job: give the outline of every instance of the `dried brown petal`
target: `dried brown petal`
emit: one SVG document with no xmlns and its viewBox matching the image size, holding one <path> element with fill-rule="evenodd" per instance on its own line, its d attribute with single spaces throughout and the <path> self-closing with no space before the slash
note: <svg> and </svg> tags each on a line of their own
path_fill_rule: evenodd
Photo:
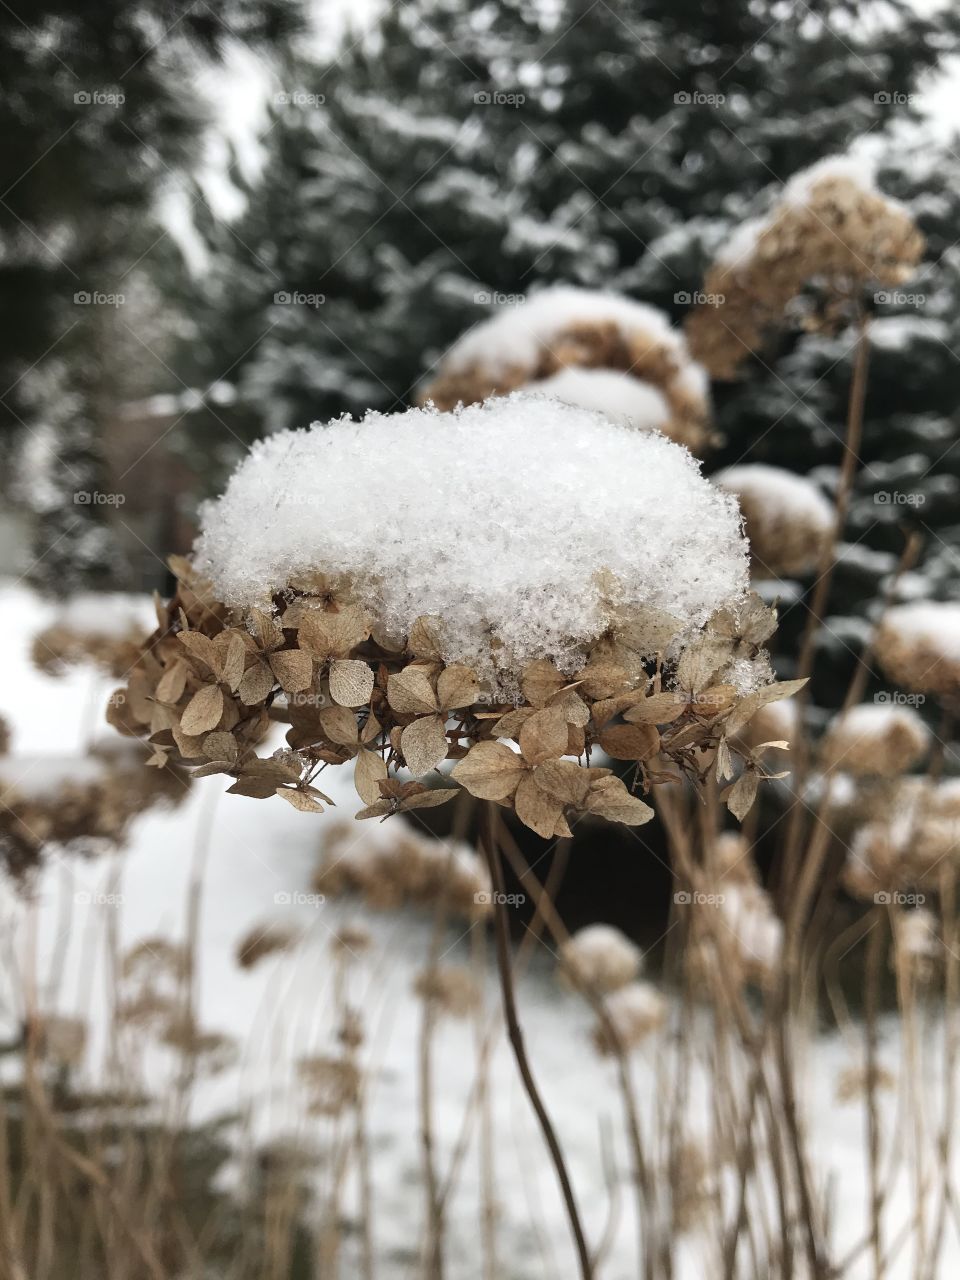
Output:
<svg viewBox="0 0 960 1280">
<path fill-rule="evenodd" d="M 758 775 L 752 770 L 745 770 L 737 780 L 723 795 L 729 811 L 741 822 L 750 810 L 755 800 L 757 794 L 759 783 Z"/>
<path fill-rule="evenodd" d="M 337 706 L 322 709 L 318 714 L 319 722 L 326 737 L 331 741 L 338 744 L 352 747 L 359 743 L 359 734 L 356 714 L 349 708 Z"/>
<path fill-rule="evenodd" d="M 269 654 L 268 659 L 270 667 L 284 691 L 288 693 L 302 692 L 311 686 L 313 675 L 313 661 L 311 655 L 299 649 L 276 651 Z"/>
<path fill-rule="evenodd" d="M 155 692 L 155 697 L 159 702 L 175 706 L 184 693 L 188 671 L 187 663 L 177 660 L 167 668 L 157 685 Z"/>
<path fill-rule="evenodd" d="M 526 667 L 521 678 L 521 690 L 525 699 L 533 706 L 539 708 L 545 706 L 548 700 L 562 689 L 566 681 L 553 663 L 546 659 L 542 659 L 533 662 Z"/>
<path fill-rule="evenodd" d="M 399 714 L 414 714 L 419 715 L 435 712 L 439 709 L 437 699 L 430 677 L 430 669 L 419 665 L 410 665 L 403 670 L 388 677 L 387 696 L 391 708 Z"/>
<path fill-rule="evenodd" d="M 517 815 L 521 822 L 544 838 L 551 838 L 554 834 L 557 823 L 563 814 L 563 804 L 538 786 L 532 775 L 528 774 L 522 778 L 516 791 L 514 799 Z"/>
<path fill-rule="evenodd" d="M 264 701 L 268 696 L 273 688 L 274 678 L 272 673 L 265 663 L 258 661 L 245 672 L 240 682 L 238 690 L 241 702 L 245 705 L 250 706 L 256 705 Z"/>
<path fill-rule="evenodd" d="M 641 825 L 652 819 L 655 811 L 638 798 L 630 794 L 621 780 L 613 776 L 607 776 L 594 783 L 588 796 L 584 808 L 589 812 L 612 821 L 632 826 Z"/>
<path fill-rule="evenodd" d="M 441 709 L 448 710 L 469 706 L 478 700 L 480 690 L 476 674 L 470 667 L 458 663 L 445 668 L 439 675 L 437 683 L 437 692 Z"/>
<path fill-rule="evenodd" d="M 373 751 L 361 750 L 357 755 L 354 778 L 356 790 L 361 800 L 367 805 L 375 804 L 381 797 L 379 782 L 387 778 L 387 768 L 383 759 Z"/>
<path fill-rule="evenodd" d="M 410 811 L 425 808 L 438 807 L 461 794 L 457 788 L 431 788 L 405 797 L 401 802 L 400 807 L 401 811 Z"/>
<path fill-rule="evenodd" d="M 623 718 L 632 723 L 644 723 L 661 725 L 670 723 L 681 715 L 686 709 L 688 704 L 685 695 L 677 692 L 663 692 L 645 697 L 624 711 Z"/>
<path fill-rule="evenodd" d="M 523 759 L 500 742 L 481 742 L 474 745 L 465 757 L 452 769 L 452 777 L 474 796 L 481 799 L 502 800 L 513 794 L 526 768 Z"/>
<path fill-rule="evenodd" d="M 567 721 L 562 709 L 550 707 L 538 712 L 526 721 L 520 731 L 519 744 L 524 757 L 529 764 L 533 765 L 562 756 L 567 749 L 568 739 Z"/>
<path fill-rule="evenodd" d="M 218 677 L 221 670 L 221 659 L 212 639 L 201 633 L 193 631 L 185 631 L 178 634 L 178 639 L 191 658 L 201 663 L 203 667 Z"/>
<path fill-rule="evenodd" d="M 745 726 L 760 708 L 774 702 L 794 695 L 808 683 L 806 679 L 779 682 L 766 686 L 747 695 L 727 718 L 724 727 L 726 735 L 732 736 Z"/>
<path fill-rule="evenodd" d="M 358 660 L 338 659 L 331 664 L 329 675 L 329 685 L 331 697 L 339 705 L 349 707 L 359 707 L 369 702 L 374 686 L 374 673 L 367 663 Z"/>
<path fill-rule="evenodd" d="M 634 761 L 644 760 L 656 753 L 660 745 L 660 735 L 653 725 L 646 723 L 609 726 L 602 731 L 599 739 L 601 748 L 614 759 Z"/>
<path fill-rule="evenodd" d="M 236 762 L 239 750 L 237 741 L 233 734 L 229 732 L 219 731 L 208 734 L 203 740 L 203 752 L 210 760 Z"/>
<path fill-rule="evenodd" d="M 415 657 L 428 660 L 432 662 L 438 662 L 442 660 L 442 647 L 440 637 L 440 625 L 439 620 L 425 616 L 416 619 L 411 628 L 407 644 L 407 648 Z"/>
<path fill-rule="evenodd" d="M 301 790 L 285 787 L 278 787 L 275 792 L 295 809 L 301 812 L 316 813 L 324 813 L 324 806 L 312 796 Z"/>
<path fill-rule="evenodd" d="M 582 808 L 592 784 L 599 778 L 610 775 L 610 770 L 603 768 L 585 768 L 572 761 L 554 760 L 536 766 L 533 772 L 533 779 L 541 789 L 563 804 L 571 805 L 576 808 Z"/>
<path fill-rule="evenodd" d="M 401 737 L 401 749 L 408 768 L 416 776 L 424 774 L 435 768 L 446 758 L 448 745 L 444 729 L 444 723 L 440 716 L 423 716 L 404 728 Z"/>
<path fill-rule="evenodd" d="M 180 719 L 180 729 L 185 735 L 194 736 L 207 733 L 216 727 L 222 716 L 224 704 L 223 694 L 218 685 L 207 685 L 198 690 L 187 705 Z"/>
</svg>

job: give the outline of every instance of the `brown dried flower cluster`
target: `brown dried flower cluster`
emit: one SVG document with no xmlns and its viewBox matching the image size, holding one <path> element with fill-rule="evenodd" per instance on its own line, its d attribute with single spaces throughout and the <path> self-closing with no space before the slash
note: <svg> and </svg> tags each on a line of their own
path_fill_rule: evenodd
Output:
<svg viewBox="0 0 960 1280">
<path fill-rule="evenodd" d="M 762 350 L 769 335 L 783 324 L 791 304 L 800 297 L 808 284 L 823 284 L 826 304 L 806 318 L 807 327 L 834 327 L 848 315 L 847 303 L 868 283 L 892 286 L 908 280 L 922 254 L 924 242 L 907 210 L 881 193 L 843 162 L 827 162 L 795 178 L 766 219 L 744 225 L 706 275 L 704 291 L 713 304 L 698 306 L 687 323 L 687 334 L 694 357 L 705 365 L 714 378 L 731 379 L 748 356 Z"/>
<path fill-rule="evenodd" d="M 351 822 L 338 822 L 326 830 L 320 864 L 313 878 L 314 889 L 325 895 L 336 896 L 348 891 L 359 894 L 370 907 L 390 910 L 401 905 L 439 906 L 454 915 L 474 920 L 489 913 L 492 898 L 489 872 L 473 848 L 462 842 L 441 841 L 422 834 L 403 819 L 386 827 L 358 828 Z"/>
<path fill-rule="evenodd" d="M 898 895 L 921 890 L 925 895 L 938 892 L 944 877 L 955 876 L 960 859 L 960 788 L 955 779 L 937 783 L 926 777 L 909 777 L 874 793 L 881 812 L 856 830 L 850 843 L 843 873 L 843 885 L 857 899 L 882 903 L 896 902 Z"/>
<path fill-rule="evenodd" d="M 34 636 L 31 647 L 31 659 L 35 667 L 46 675 L 61 676 L 69 666 L 90 662 L 115 678 L 123 678 L 136 660 L 143 645 L 143 631 L 132 627 L 125 635 L 114 636 L 81 631 L 61 623 L 56 623 Z"/>
<path fill-rule="evenodd" d="M 708 891 L 686 894 L 681 910 L 693 912 L 686 956 L 687 971 L 692 984 L 711 997 L 718 981 L 736 986 L 751 985 L 766 987 L 774 980 L 779 968 L 783 944 L 783 927 L 769 895 L 760 882 L 755 863 L 745 841 L 737 834 L 720 837 L 715 844 Z"/>
<path fill-rule="evenodd" d="M 465 364 L 448 359 L 441 363 L 436 378 L 422 392 L 420 404 L 433 403 L 441 410 L 451 410 L 459 404 L 469 405 L 522 388 L 537 390 L 537 385 L 569 368 L 619 372 L 657 390 L 665 402 L 667 417 L 660 430 L 671 439 L 697 453 L 708 443 L 710 435 L 710 410 L 706 382 L 697 366 L 691 361 L 681 334 L 634 322 L 630 324 L 591 316 L 579 321 L 563 320 L 554 331 L 544 334 L 532 361 L 524 360 L 504 366 L 479 359 Z"/>
<path fill-rule="evenodd" d="M 826 552 L 834 542 L 834 510 L 816 487 L 806 478 L 781 469 L 760 464 L 748 464 L 729 468 L 712 477 L 714 483 L 737 497 L 750 547 L 754 576 L 758 578 L 803 576 L 815 570 L 823 561 Z"/>
<path fill-rule="evenodd" d="M 835 718 L 828 727 L 821 746 L 821 764 L 828 769 L 840 769 L 858 776 L 896 777 L 908 771 L 922 760 L 930 747 L 931 733 L 919 715 L 911 707 L 880 704 L 862 704 Z"/>
<path fill-rule="evenodd" d="M 220 773 L 234 778 L 230 792 L 258 798 L 278 795 L 301 812 L 319 812 L 331 801 L 315 784 L 325 767 L 351 764 L 362 807 L 357 818 L 378 818 L 442 804 L 463 790 L 516 811 L 522 822 L 545 838 L 571 835 L 570 821 L 583 814 L 637 826 L 650 820 L 654 811 L 633 792 L 684 774 L 699 783 L 714 766 L 728 805 L 738 819 L 750 808 L 764 772 L 761 749 L 743 754 L 731 740 L 760 708 L 796 691 L 797 683 L 768 684 L 743 695 L 767 660 L 761 647 L 776 627 L 776 614 L 753 597 L 738 611 L 722 610 L 675 659 L 644 660 L 658 634 L 673 636 L 675 622 L 652 616 L 627 618 L 597 642 L 579 673 L 567 677 L 550 660 L 533 661 L 520 675 L 520 703 L 499 705 L 486 699 L 473 670 L 461 664 L 445 665 L 434 620 L 421 617 L 403 642 L 379 636 L 361 607 L 323 582 L 276 598 L 272 615 L 253 607 L 242 618 L 207 600 L 186 561 L 175 561 L 181 587 L 171 604 L 158 607 L 159 630 L 148 641 L 121 696 L 112 697 L 107 718 L 122 731 L 147 737 L 154 748 L 151 765 L 183 760 L 199 776 Z M 288 723 L 287 748 L 261 758 L 256 749 L 274 719 Z M 438 788 L 396 776 L 403 767 L 419 780 L 432 774 L 447 760 L 454 766 Z M 609 767 L 590 764 L 597 753 L 632 766 L 629 786 Z"/>
<path fill-rule="evenodd" d="M 593 1041 L 598 1053 L 605 1055 L 614 1055 L 622 1051 L 629 1052 L 639 1047 L 648 1036 L 664 1024 L 667 1013 L 667 1001 L 651 983 L 632 981 L 603 997 L 604 1018 L 598 1020 L 593 1031 Z"/>
<path fill-rule="evenodd" d="M 952 602 L 918 602 L 891 608 L 882 618 L 875 641 L 875 654 L 882 669 L 888 678 L 902 688 L 915 693 L 928 693 L 955 700 L 960 693 L 960 605 Z"/>
<path fill-rule="evenodd" d="M 559 949 L 560 976 L 566 982 L 577 988 L 598 994 L 608 994 L 636 979 L 640 972 L 642 961 L 641 951 L 618 928 L 603 924 L 593 924 L 579 930 Z"/>
<path fill-rule="evenodd" d="M 133 818 L 154 804 L 178 804 L 187 792 L 188 778 L 176 764 L 168 773 L 145 772 L 142 752 L 120 744 L 96 746 L 84 756 L 35 756 L 7 755 L 0 758 L 0 856 L 8 869 L 18 876 L 39 865 L 46 845 L 70 845 L 74 851 L 88 853 L 122 844 Z"/>
<path fill-rule="evenodd" d="M 467 1019 L 480 1008 L 482 1001 L 482 991 L 470 970 L 462 965 L 432 965 L 419 973 L 415 978 L 414 992 L 440 1015 L 457 1019 Z"/>
</svg>

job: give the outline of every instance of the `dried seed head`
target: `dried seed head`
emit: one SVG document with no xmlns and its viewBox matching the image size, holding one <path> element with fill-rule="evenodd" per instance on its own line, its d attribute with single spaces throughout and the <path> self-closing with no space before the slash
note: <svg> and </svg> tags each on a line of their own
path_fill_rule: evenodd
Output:
<svg viewBox="0 0 960 1280">
<path fill-rule="evenodd" d="M 252 969 L 263 959 L 269 955 L 288 950 L 295 946 L 302 935 L 298 931 L 275 922 L 267 922 L 254 925 L 238 942 L 235 951 L 236 962 L 242 969 Z"/>
<path fill-rule="evenodd" d="M 928 601 L 901 605 L 888 610 L 881 620 L 875 644 L 876 658 L 887 677 L 900 687 L 916 693 L 930 693 L 955 697 L 960 691 L 960 603 Z"/>
<path fill-rule="evenodd" d="M 775 578 L 807 575 L 816 569 L 832 541 L 835 522 L 834 510 L 817 487 L 808 479 L 780 468 L 756 463 L 727 468 L 713 477 L 714 483 L 737 497 L 744 519 L 751 552 L 754 575 L 758 578 Z"/>
<path fill-rule="evenodd" d="M 299 1059 L 297 1066 L 298 1074 L 306 1089 L 310 1114 L 334 1117 L 357 1104 L 362 1084 L 362 1075 L 355 1063 L 349 1058 L 326 1055 L 314 1055 Z"/>
<path fill-rule="evenodd" d="M 762 350 L 771 332 L 782 326 L 791 305 L 812 281 L 822 288 L 828 300 L 820 315 L 808 318 L 808 327 L 834 325 L 846 318 L 843 305 L 868 284 L 898 285 L 910 277 L 921 257 L 924 242 L 905 207 L 879 193 L 869 164 L 846 157 L 832 157 L 798 174 L 785 186 L 767 217 L 743 223 L 707 273 L 703 292 L 722 302 L 696 308 L 686 326 L 692 354 L 717 378 L 733 378 L 746 358 Z"/>
<path fill-rule="evenodd" d="M 597 1052 L 610 1056 L 621 1050 L 628 1052 L 640 1046 L 650 1034 L 660 1028 L 666 1020 L 667 1008 L 665 998 L 650 983 L 630 982 L 604 997 L 603 1004 L 607 1022 L 599 1019 L 592 1035 Z"/>
<path fill-rule="evenodd" d="M 618 928 L 604 924 L 595 924 L 579 929 L 560 949 L 559 976 L 573 986 L 600 994 L 608 994 L 635 980 L 639 975 L 642 964 L 642 952 Z"/>
<path fill-rule="evenodd" d="M 471 404 L 524 387 L 587 409 L 598 410 L 642 429 L 656 429 L 696 452 L 703 448 L 708 438 L 709 405 L 708 384 L 702 369 L 690 359 L 682 334 L 671 327 L 668 317 L 657 309 L 616 294 L 566 287 L 544 288 L 524 305 L 506 310 L 470 330 L 446 354 L 435 379 L 421 393 L 421 403 L 431 402 L 443 410 Z"/>
<path fill-rule="evenodd" d="M 415 979 L 414 990 L 419 997 L 430 1004 L 442 1015 L 460 1019 L 467 1018 L 479 1008 L 481 1003 L 481 992 L 472 973 L 462 966 L 435 965 L 422 971 Z"/>
<path fill-rule="evenodd" d="M 924 722 L 911 707 L 872 703 L 862 704 L 835 718 L 828 728 L 822 744 L 822 760 L 824 767 L 844 770 L 856 775 L 896 776 L 906 772 L 923 759 L 929 749 L 931 734 Z"/>
</svg>

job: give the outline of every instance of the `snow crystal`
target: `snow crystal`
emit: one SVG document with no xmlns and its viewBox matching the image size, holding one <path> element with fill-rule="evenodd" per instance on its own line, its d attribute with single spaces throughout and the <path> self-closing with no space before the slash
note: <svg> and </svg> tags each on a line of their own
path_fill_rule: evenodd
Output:
<svg viewBox="0 0 960 1280">
<path fill-rule="evenodd" d="M 833 507 L 816 486 L 806 478 L 783 469 L 763 464 L 746 464 L 727 468 L 713 476 L 714 482 L 723 489 L 741 495 L 753 505 L 768 507 L 771 516 L 829 531 L 833 528 L 834 514 Z"/>
<path fill-rule="evenodd" d="M 504 307 L 498 314 L 474 327 L 455 343 L 444 358 L 445 367 L 452 372 L 478 363 L 494 371 L 536 364 L 540 350 L 562 331 L 580 324 L 614 324 L 625 332 L 648 338 L 651 345 L 663 345 L 675 353 L 680 365 L 688 359 L 683 335 L 672 327 L 668 317 L 658 309 L 613 293 L 586 290 L 568 286 L 556 286 L 536 293 L 522 306 Z"/>
<path fill-rule="evenodd" d="M 622 372 L 604 369 L 567 367 L 548 378 L 531 385 L 531 389 L 574 406 L 602 412 L 611 417 L 639 429 L 656 430 L 663 428 L 670 419 L 671 411 L 664 396 L 654 387 Z"/>
<path fill-rule="evenodd" d="M 446 660 L 474 663 L 489 680 L 493 671 L 490 636 L 497 642 L 499 671 L 516 671 L 537 657 L 552 657 L 567 670 L 575 670 L 582 651 L 610 626 L 610 606 L 662 609 L 676 619 L 678 638 L 704 623 L 715 610 L 741 600 L 748 586 L 747 551 L 735 499 L 711 486 L 689 452 L 661 436 L 632 430 L 592 412 L 517 392 L 451 413 L 416 408 L 394 416 L 371 413 L 360 423 L 346 419 L 261 439 L 232 477 L 223 497 L 205 507 L 196 552 L 197 567 L 225 603 L 238 609 L 264 603 L 299 576 L 318 572 L 351 577 L 355 593 L 389 634 L 406 634 L 417 616 L 432 615 L 444 623 Z"/>
</svg>

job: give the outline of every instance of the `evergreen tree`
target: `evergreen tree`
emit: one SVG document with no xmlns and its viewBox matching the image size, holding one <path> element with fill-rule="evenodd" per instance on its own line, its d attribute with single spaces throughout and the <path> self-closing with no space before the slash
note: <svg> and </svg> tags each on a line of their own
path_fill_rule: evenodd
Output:
<svg viewBox="0 0 960 1280">
<path fill-rule="evenodd" d="M 102 488 L 99 444 L 104 414 L 117 399 L 123 372 L 112 355 L 137 320 L 123 306 L 148 257 L 175 271 L 179 266 L 155 214 L 157 195 L 179 179 L 199 153 L 206 118 L 198 93 L 189 91 L 195 72 L 221 52 L 228 39 L 280 40 L 296 17 L 296 7 L 277 0 L 234 0 L 215 9 L 174 0 L 104 0 L 93 7 L 82 0 L 37 0 L 24 20 L 9 6 L 0 7 L 0 79 L 5 87 L 0 153 L 0 441 L 8 460 L 14 441 L 40 437 L 52 462 L 44 492 L 30 494 L 43 518 L 36 575 L 63 589 L 65 571 L 82 581 L 103 582 L 115 575 L 103 518 L 106 505 L 73 499 Z M 153 360 L 146 392 L 163 371 Z"/>
</svg>

